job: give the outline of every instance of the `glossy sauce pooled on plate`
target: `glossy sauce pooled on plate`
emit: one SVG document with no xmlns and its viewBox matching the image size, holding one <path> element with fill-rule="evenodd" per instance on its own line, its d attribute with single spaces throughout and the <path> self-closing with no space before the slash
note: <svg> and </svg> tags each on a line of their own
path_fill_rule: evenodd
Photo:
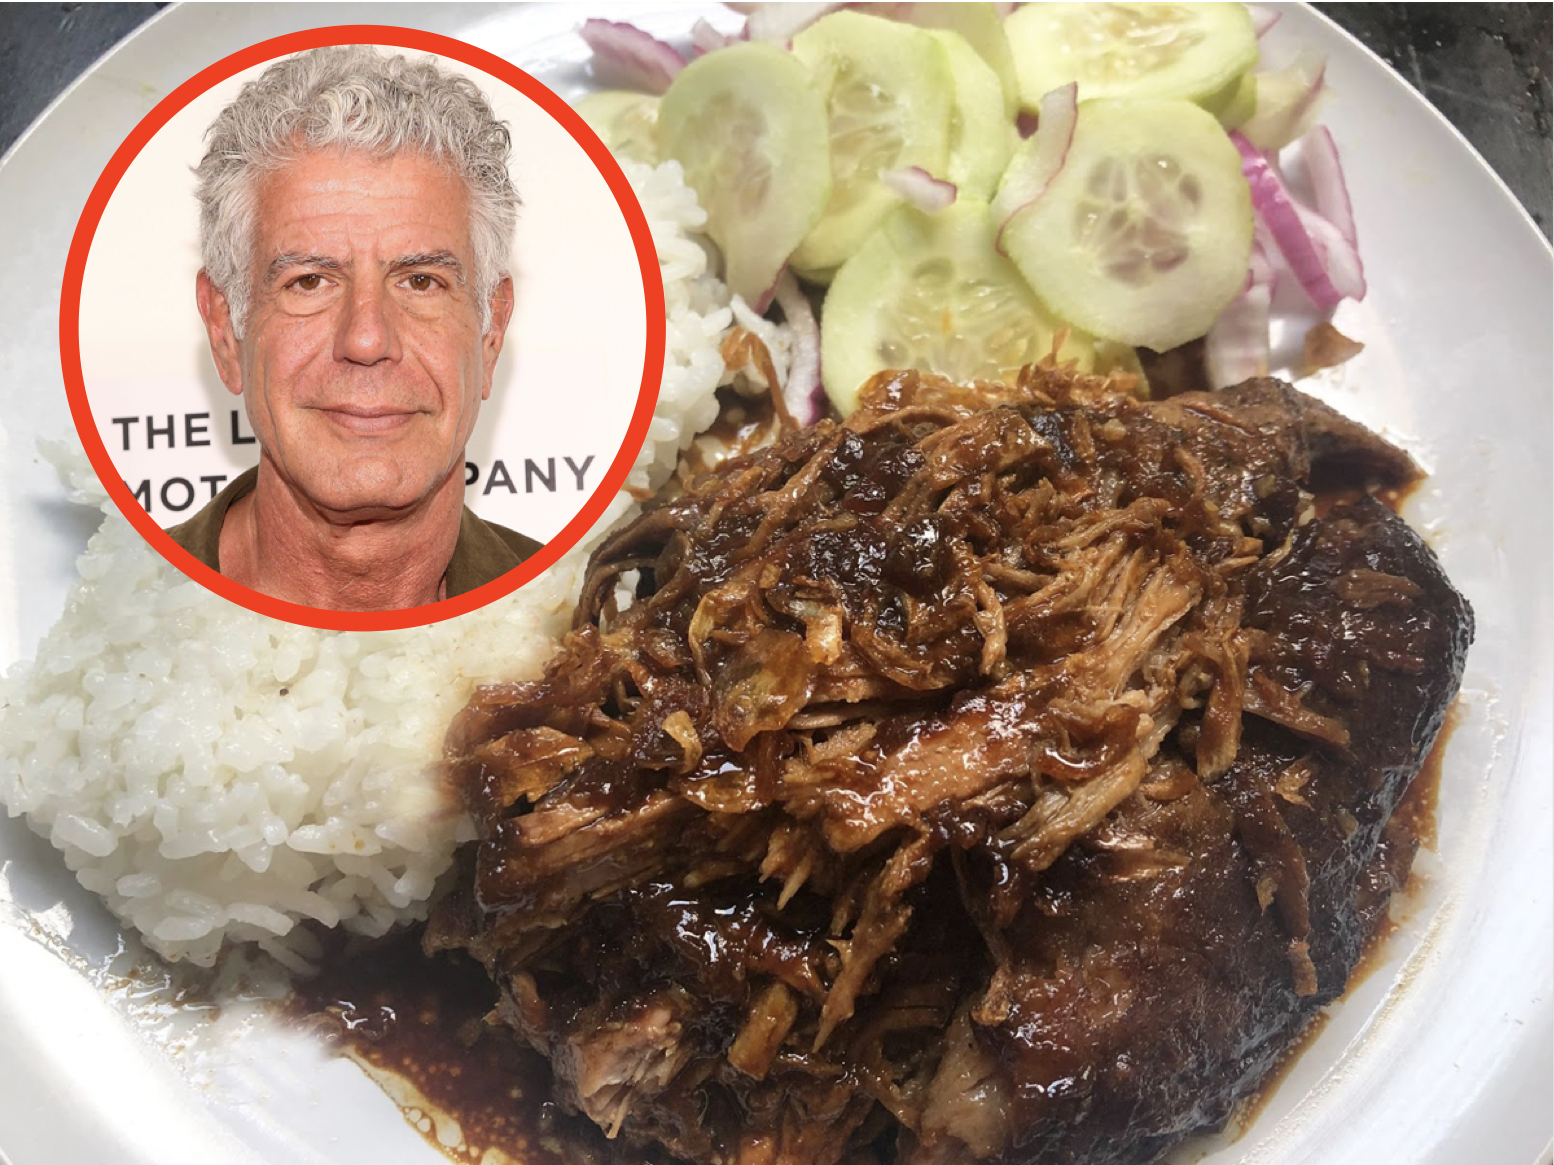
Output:
<svg viewBox="0 0 1554 1165">
<path fill-rule="evenodd" d="M 545 1058 L 486 1028 L 485 1019 L 498 1000 L 495 987 L 480 966 L 457 953 L 426 954 L 421 950 L 422 928 L 352 950 L 335 948 L 317 977 L 300 982 L 285 1007 L 288 1017 L 365 1067 L 376 1079 L 389 1084 L 408 1121 L 422 1131 L 431 1146 L 456 1161 L 478 1160 L 491 1148 L 527 1165 L 564 1165 L 606 1148 L 592 1123 L 561 1112 L 552 1099 L 552 1076 Z M 1410 869 L 1416 848 L 1434 846 L 1436 801 L 1445 751 L 1454 723 L 1449 715 L 1447 725 L 1395 812 L 1383 838 L 1377 871 L 1402 889 L 1393 900 L 1407 905 L 1412 890 Z M 1320 1012 L 1231 1119 L 1238 1129 L 1249 1125 L 1323 1023 Z M 1368 975 L 1394 926 L 1383 917 L 1350 978 L 1351 988 Z M 436 1135 L 451 1122 L 460 1129 L 460 1139 L 450 1147 Z"/>
</svg>

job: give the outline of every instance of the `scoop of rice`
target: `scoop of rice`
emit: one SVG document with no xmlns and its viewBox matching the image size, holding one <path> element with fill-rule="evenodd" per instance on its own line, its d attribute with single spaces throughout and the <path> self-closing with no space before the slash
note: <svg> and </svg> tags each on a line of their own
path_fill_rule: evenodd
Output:
<svg viewBox="0 0 1554 1165">
<path fill-rule="evenodd" d="M 116 510 L 80 450 L 47 449 L 78 503 L 101 506 L 107 516 L 78 562 L 80 580 L 34 661 L 13 666 L 0 689 L 0 803 L 56 845 L 77 877 L 165 958 L 209 965 L 228 941 L 255 942 L 286 964 L 301 968 L 317 950 L 304 918 L 372 936 L 424 915 L 440 876 L 472 827 L 438 780 L 437 762 L 446 725 L 479 683 L 537 675 L 569 621 L 588 551 L 605 529 L 634 510 L 630 491 L 655 490 L 670 474 L 682 449 L 717 416 L 716 389 L 725 372 L 717 346 L 734 319 L 728 292 L 708 271 L 708 254 L 694 234 L 706 219 L 674 162 L 651 168 L 623 162 L 649 220 L 661 264 L 669 319 L 664 376 L 654 420 L 627 484 L 593 534 L 541 578 L 481 610 L 431 626 L 396 632 L 330 632 L 278 622 L 229 603 L 171 568 Z"/>
</svg>

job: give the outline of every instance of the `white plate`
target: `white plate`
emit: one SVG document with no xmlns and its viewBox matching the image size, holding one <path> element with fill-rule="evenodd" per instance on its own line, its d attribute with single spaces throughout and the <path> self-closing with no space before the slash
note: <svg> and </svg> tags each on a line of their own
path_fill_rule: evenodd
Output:
<svg viewBox="0 0 1554 1165">
<path fill-rule="evenodd" d="M 1549 1144 L 1551 1088 L 1551 813 L 1551 453 L 1551 253 L 1529 218 L 1454 130 L 1377 59 L 1310 10 L 1291 10 L 1271 35 L 1274 49 L 1304 42 L 1328 53 L 1335 98 L 1325 119 L 1343 150 L 1371 286 L 1366 303 L 1346 306 L 1338 326 L 1367 343 L 1364 355 L 1320 383 L 1325 398 L 1405 442 L 1433 473 L 1407 508 L 1479 615 L 1459 723 L 1449 742 L 1439 801 L 1439 847 L 1419 860 L 1420 883 L 1380 964 L 1341 1004 L 1240 1140 L 1211 1147 L 1205 1162 L 1445 1165 L 1534 1162 Z M 196 1049 L 169 1054 L 169 1024 L 151 1032 L 98 980 L 120 940 L 109 916 L 72 879 L 53 851 L 14 821 L 0 827 L 0 1147 L 15 1165 L 212 1162 L 440 1162 L 354 1066 L 325 1058 L 300 1039 L 261 1030 L 215 1042 L 204 1018 L 183 1019 Z M 0 166 L 0 212 L 14 256 L 0 288 L 0 396 L 5 454 L 0 485 L 0 664 L 25 656 L 57 613 L 90 517 L 67 506 L 32 443 L 69 429 L 55 342 L 60 273 L 77 214 L 108 155 L 159 97 L 202 67 L 243 46 L 296 28 L 383 18 L 447 33 L 504 54 L 571 97 L 585 84 L 575 6 L 410 5 L 368 12 L 348 6 L 254 7 L 178 7 L 161 13 L 66 93 Z M 685 33 L 693 16 L 661 4 L 614 9 L 663 34 Z M 698 11 L 728 23 L 726 9 Z"/>
</svg>

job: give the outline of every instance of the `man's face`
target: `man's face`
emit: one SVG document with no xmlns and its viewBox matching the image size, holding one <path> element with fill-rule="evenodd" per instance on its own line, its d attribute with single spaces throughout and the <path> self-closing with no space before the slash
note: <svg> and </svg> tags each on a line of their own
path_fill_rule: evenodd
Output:
<svg viewBox="0 0 1554 1165">
<path fill-rule="evenodd" d="M 220 295 L 201 276 L 200 301 L 222 378 L 231 391 L 242 393 L 254 434 L 283 479 L 321 510 L 348 517 L 384 516 L 413 507 L 456 473 L 462 483 L 464 452 L 482 400 L 487 399 L 511 306 L 511 282 L 499 286 L 489 330 L 482 336 L 475 290 L 468 195 L 460 178 L 418 154 L 381 159 L 327 149 L 305 155 L 264 181 L 259 189 L 249 320 L 242 340 L 233 339 Z"/>
</svg>

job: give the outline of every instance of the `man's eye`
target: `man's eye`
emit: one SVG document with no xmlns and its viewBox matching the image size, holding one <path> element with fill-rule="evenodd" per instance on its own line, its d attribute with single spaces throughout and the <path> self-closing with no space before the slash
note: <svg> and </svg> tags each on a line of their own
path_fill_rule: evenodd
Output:
<svg viewBox="0 0 1554 1165">
<path fill-rule="evenodd" d="M 411 291 L 424 292 L 434 290 L 438 285 L 434 277 L 423 273 L 417 273 L 409 276 L 406 281 Z"/>
<path fill-rule="evenodd" d="M 317 273 L 310 273 L 301 276 L 293 281 L 292 286 L 298 290 L 307 291 L 319 290 L 324 281 L 324 277 Z"/>
</svg>

